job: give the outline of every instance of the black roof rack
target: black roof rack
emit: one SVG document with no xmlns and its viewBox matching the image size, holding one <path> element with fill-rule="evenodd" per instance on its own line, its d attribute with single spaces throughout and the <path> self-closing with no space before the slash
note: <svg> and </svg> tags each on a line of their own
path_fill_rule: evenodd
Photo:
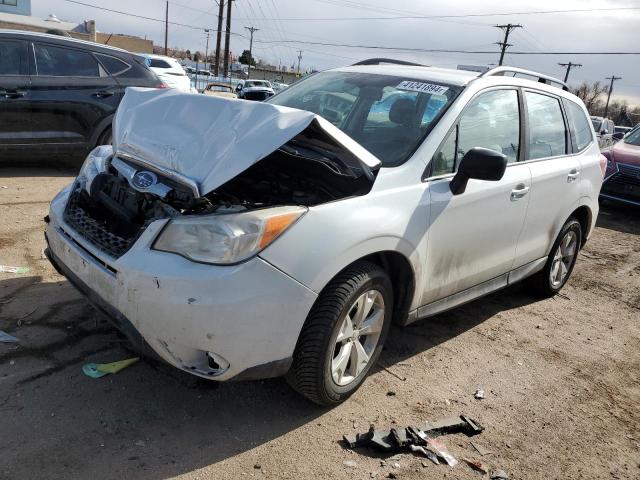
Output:
<svg viewBox="0 0 640 480">
<path fill-rule="evenodd" d="M 392 64 L 414 66 L 420 66 L 424 67 L 428 65 L 421 64 L 402 60 L 383 58 L 371 58 L 354 63 L 353 66 L 366 65 L 379 65 L 384 63 L 388 64 Z"/>
<path fill-rule="evenodd" d="M 528 70 L 515 67 L 499 66 L 480 74 L 477 78 L 488 76 L 504 76 L 505 73 L 511 73 L 534 77 L 539 83 L 550 84 L 555 83 L 560 85 L 563 90 L 569 91 L 567 84 L 563 81 L 553 77 L 533 71 Z"/>
</svg>

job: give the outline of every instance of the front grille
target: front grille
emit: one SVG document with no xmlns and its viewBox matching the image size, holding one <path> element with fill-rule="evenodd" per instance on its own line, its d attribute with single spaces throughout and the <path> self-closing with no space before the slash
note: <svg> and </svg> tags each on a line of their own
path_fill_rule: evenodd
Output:
<svg viewBox="0 0 640 480">
<path fill-rule="evenodd" d="M 114 258 L 118 258 L 128 251 L 136 240 L 138 235 L 124 237 L 110 231 L 110 227 L 109 222 L 93 218 L 89 212 L 88 197 L 84 192 L 77 190 L 70 195 L 63 217 L 66 223 L 91 243 Z"/>
<path fill-rule="evenodd" d="M 619 175 L 621 180 L 622 180 L 633 185 L 640 185 L 640 167 L 632 165 L 618 163 L 618 173 L 615 175 Z"/>
</svg>

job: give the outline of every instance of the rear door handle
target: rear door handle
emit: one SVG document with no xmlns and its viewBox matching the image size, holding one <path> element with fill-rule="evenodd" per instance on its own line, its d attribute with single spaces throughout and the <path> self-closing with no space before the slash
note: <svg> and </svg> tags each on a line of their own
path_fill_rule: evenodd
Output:
<svg viewBox="0 0 640 480">
<path fill-rule="evenodd" d="M 111 96 L 115 93 L 108 91 L 99 91 L 92 94 L 97 98 L 106 98 Z"/>
<path fill-rule="evenodd" d="M 567 178 L 567 182 L 570 183 L 571 183 L 577 180 L 580 174 L 580 172 L 575 169 L 568 174 Z"/>
<path fill-rule="evenodd" d="M 514 201 L 526 196 L 530 189 L 530 187 L 523 185 L 525 184 L 520 184 L 516 186 L 516 188 L 511 191 L 511 200 Z"/>
<path fill-rule="evenodd" d="M 11 99 L 15 99 L 23 97 L 26 93 L 25 91 L 13 90 L 0 90 L 0 96 Z"/>
</svg>

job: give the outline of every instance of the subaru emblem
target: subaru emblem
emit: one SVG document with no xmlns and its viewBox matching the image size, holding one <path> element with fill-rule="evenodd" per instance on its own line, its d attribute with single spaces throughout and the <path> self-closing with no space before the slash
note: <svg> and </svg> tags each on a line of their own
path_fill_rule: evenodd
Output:
<svg viewBox="0 0 640 480">
<path fill-rule="evenodd" d="M 157 176 L 153 173 L 149 171 L 139 171 L 135 173 L 132 179 L 132 184 L 136 189 L 141 190 L 146 190 L 152 186 L 157 183 Z"/>
</svg>

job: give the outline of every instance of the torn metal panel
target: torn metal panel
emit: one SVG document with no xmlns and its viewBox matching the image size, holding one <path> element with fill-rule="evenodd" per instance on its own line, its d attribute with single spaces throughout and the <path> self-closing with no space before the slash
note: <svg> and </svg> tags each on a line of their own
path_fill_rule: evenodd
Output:
<svg viewBox="0 0 640 480">
<path fill-rule="evenodd" d="M 215 97 L 186 94 L 173 90 L 153 90 L 137 88 L 128 88 L 115 116 L 113 124 L 113 142 L 116 155 L 124 155 L 163 169 L 174 171 L 186 176 L 198 183 L 202 194 L 206 194 L 227 182 L 288 142 L 311 126 L 324 132 L 344 154 L 355 157 L 361 168 L 369 173 L 379 168 L 380 161 L 360 145 L 337 128 L 313 113 L 265 103 L 238 101 Z"/>
</svg>

